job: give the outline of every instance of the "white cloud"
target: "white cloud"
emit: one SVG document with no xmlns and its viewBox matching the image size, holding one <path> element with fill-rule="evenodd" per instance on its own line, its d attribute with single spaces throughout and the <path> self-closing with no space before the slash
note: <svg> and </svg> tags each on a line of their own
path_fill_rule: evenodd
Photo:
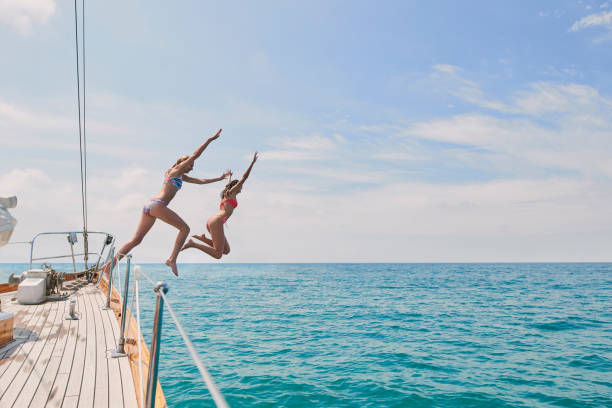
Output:
<svg viewBox="0 0 612 408">
<path fill-rule="evenodd" d="M 433 67 L 435 71 L 451 74 L 455 74 L 457 73 L 462 70 L 457 66 L 452 65 L 448 64 L 437 64 L 433 66 Z"/>
<path fill-rule="evenodd" d="M 396 132 L 401 129 L 401 127 L 396 125 L 362 125 L 358 127 L 358 130 L 366 132 L 375 133 L 389 133 Z"/>
<path fill-rule="evenodd" d="M 432 157 L 420 154 L 403 152 L 399 151 L 388 151 L 386 152 L 380 152 L 372 154 L 372 158 L 381 160 L 400 161 L 420 161 L 432 159 L 430 158 Z"/>
<path fill-rule="evenodd" d="M 0 97 L 0 137 L 4 147 L 32 152 L 33 146 L 39 151 L 67 152 L 72 153 L 79 150 L 78 137 L 78 126 L 76 113 L 63 111 L 53 112 L 57 103 L 53 101 L 44 101 L 42 108 L 25 107 L 13 102 L 4 101 Z M 145 149 L 130 149 L 124 146 L 128 141 L 137 144 L 141 139 L 144 144 L 144 134 L 150 135 L 154 132 L 140 133 L 135 132 L 141 124 L 137 123 L 130 124 L 112 120 L 106 120 L 102 121 L 95 118 L 87 120 L 88 147 L 90 152 L 108 157 L 130 159 L 139 156 L 149 156 Z M 118 140 L 124 142 L 119 145 Z M 71 104 L 58 104 L 63 106 Z"/>
<path fill-rule="evenodd" d="M 407 130 L 406 133 L 426 139 L 457 144 L 476 146 L 486 149 L 507 149 L 516 146 L 524 146 L 532 141 L 534 132 L 540 129 L 526 121 L 518 119 L 500 119 L 486 115 L 474 114 L 456 115 L 449 119 L 440 119 L 417 123 Z"/>
<path fill-rule="evenodd" d="M 570 31 L 575 32 L 588 27 L 599 26 L 603 26 L 611 28 L 612 20 L 612 11 L 607 12 L 603 12 L 589 15 L 577 21 L 571 26 Z"/>
<path fill-rule="evenodd" d="M 337 143 L 343 144 L 347 142 L 347 139 L 342 135 L 338 133 L 334 133 L 332 136 Z"/>
<path fill-rule="evenodd" d="M 266 160 L 275 161 L 303 161 L 322 160 L 328 157 L 328 156 L 315 151 L 308 151 L 286 150 L 272 150 L 268 151 L 262 152 L 261 156 Z"/>
<path fill-rule="evenodd" d="M 327 150 L 331 149 L 335 147 L 335 143 L 330 139 L 318 134 L 316 134 L 309 137 L 295 138 L 287 138 L 282 141 L 281 144 L 286 147 L 291 148 L 310 150 Z"/>
<path fill-rule="evenodd" d="M 55 12 L 57 7 L 55 0 L 0 0 L 0 21 L 13 27 L 23 34 L 26 35 L 31 33 L 35 24 L 45 24 Z"/>
<path fill-rule="evenodd" d="M 377 185 L 382 184 L 389 175 L 388 171 L 375 170 L 357 169 L 345 167 L 340 167 L 332 165 L 324 165 L 317 167 L 310 166 L 304 167 L 293 166 L 285 170 L 287 174 L 306 176 L 315 176 L 330 181 L 338 181 L 342 183 L 372 183 Z M 322 189 L 320 183 L 311 182 L 312 187 L 319 186 L 319 192 Z"/>
<path fill-rule="evenodd" d="M 557 113 L 573 111 L 589 111 L 603 108 L 608 111 L 612 105 L 612 100 L 603 98 L 595 88 L 577 83 L 562 84 L 551 82 L 539 82 L 530 84 L 526 90 L 516 92 L 510 103 L 491 99 L 479 86 L 476 82 L 467 79 L 455 73 L 451 73 L 445 76 L 448 81 L 448 92 L 462 100 L 484 108 L 500 112 L 536 116 L 548 113 Z"/>
<path fill-rule="evenodd" d="M 294 183 L 285 174 L 274 183 L 253 175 L 239 199 L 241 205 L 228 222 L 227 235 L 233 250 L 227 262 L 290 261 L 447 261 L 608 260 L 612 233 L 605 220 L 612 218 L 612 190 L 599 182 L 557 177 L 535 180 L 521 179 L 461 184 L 410 182 L 379 183 L 368 190 L 334 191 L 321 195 L 303 187 L 316 187 L 318 182 Z M 62 182 L 47 176 L 42 169 L 13 169 L 0 178 L 0 191 L 9 190 L 19 196 L 19 206 L 11 213 L 20 220 L 13 241 L 27 240 L 40 231 L 80 229 L 81 219 L 78 179 L 72 183 Z M 144 203 L 160 184 L 154 174 L 135 168 L 125 168 L 92 176 L 89 205 L 89 224 L 91 229 L 113 232 L 121 244 L 133 234 Z M 170 206 L 191 225 L 193 233 L 204 231 L 204 221 L 217 210 L 220 184 L 200 186 L 186 184 Z M 135 262 L 162 262 L 170 252 L 177 231 L 159 220 L 135 252 Z M 385 180 L 385 172 L 359 174 L 342 169 L 328 174 L 303 168 L 323 177 L 339 177 L 347 181 L 369 179 L 375 181 Z M 0 254 L 0 262 L 21 261 L 28 255 L 19 246 L 6 246 Z M 193 251 L 181 254 L 180 262 L 207 262 L 213 260 L 201 253 Z M 139 181 L 140 185 L 128 191 L 117 183 L 117 175 Z M 582 242 L 584 236 L 605 237 L 586 244 Z"/>
<path fill-rule="evenodd" d="M 276 143 L 280 148 L 266 151 L 262 153 L 262 157 L 266 157 L 266 160 L 281 161 L 297 161 L 320 160 L 330 158 L 338 143 L 346 142 L 342 136 L 334 134 L 331 139 L 320 134 L 314 134 L 307 137 L 284 138 Z"/>
<path fill-rule="evenodd" d="M 507 111 L 508 109 L 503 103 L 486 98 L 483 92 L 474 81 L 469 80 L 460 75 L 461 69 L 458 67 L 450 65 L 442 65 L 438 64 L 433 66 L 433 71 L 430 76 L 435 83 L 444 84 L 445 88 L 449 90 L 452 95 L 471 103 L 490 109 L 501 111 Z"/>
<path fill-rule="evenodd" d="M 609 259 L 610 231 L 606 222 L 610 216 L 612 166 L 609 130 L 612 126 L 611 101 L 593 88 L 577 84 L 535 83 L 501 101 L 494 101 L 474 82 L 461 77 L 459 67 L 434 69 L 439 76 L 451 76 L 451 92 L 476 106 L 473 112 L 409 124 L 401 119 L 392 124 L 360 126 L 351 124 L 332 128 L 300 116 L 239 101 L 230 101 L 217 112 L 133 101 L 116 96 L 88 98 L 97 105 L 97 124 L 88 128 L 108 137 L 90 145 L 98 152 L 115 147 L 137 157 L 128 163 L 109 161 L 109 166 L 90 168 L 90 228 L 114 231 L 120 243 L 132 236 L 144 204 L 159 188 L 164 168 L 138 157 L 150 142 L 165 154 L 174 155 L 178 147 L 161 145 L 166 140 L 191 148 L 194 141 L 173 136 L 199 132 L 202 122 L 225 121 L 265 131 L 259 139 L 228 130 L 221 143 L 243 163 L 243 145 L 265 143 L 274 148 L 264 151 L 239 201 L 241 205 L 227 225 L 232 254 L 226 261 L 337 261 L 602 260 Z M 80 228 L 79 172 L 73 172 L 70 180 L 47 173 L 41 167 L 11 171 L 0 179 L 0 191 L 13 190 L 21 197 L 16 215 L 20 221 L 14 240 L 28 239 L 39 230 Z M 170 206 L 198 232 L 203 231 L 205 219 L 218 210 L 218 195 L 222 182 L 212 186 L 186 185 Z M 477 169 L 487 176 L 500 177 L 495 171 L 501 169 L 505 178 L 487 182 L 409 182 L 407 174 L 415 169 L 427 173 L 429 164 L 444 166 L 447 162 L 460 163 L 457 170 Z M 32 143 L 45 124 L 28 125 L 48 110 L 33 109 L 5 101 L 0 107 L 0 128 L 25 132 L 20 144 Z M 137 262 L 162 261 L 169 253 L 177 231 L 159 221 L 136 252 Z M 61 112 L 45 119 L 59 134 L 75 128 L 74 118 Z M 470 146 L 427 150 L 423 139 Z M 181 256 L 181 261 L 210 261 L 205 255 L 193 252 Z M 65 140 L 65 147 L 78 150 L 78 144 Z M 533 168 L 554 168 L 543 176 Z M 487 107 L 487 114 L 478 113 L 477 107 Z M 356 155 L 372 161 L 350 160 Z M 367 142 L 355 143 L 360 133 Z M 3 250 L 1 261 L 11 254 Z M 400 161 L 410 162 L 402 169 Z M 355 183 L 361 187 L 343 187 Z"/>
<path fill-rule="evenodd" d="M 611 106 L 611 101 L 601 98 L 597 90 L 589 86 L 578 84 L 557 84 L 545 82 L 531 84 L 531 90 L 520 92 L 514 101 L 514 106 L 508 110 L 517 113 L 521 113 L 535 116 L 551 112 L 564 112 L 580 110 L 587 111 L 593 108 Z"/>
<path fill-rule="evenodd" d="M 391 261 L 439 261 L 562 260 L 610 259 L 603 249 L 612 243 L 611 229 L 600 221 L 612 215 L 612 209 L 606 204 L 612 197 L 612 192 L 595 183 L 563 178 L 552 178 L 539 180 L 505 180 L 469 184 L 391 183 L 367 190 L 317 195 L 306 192 L 260 190 L 243 198 L 244 209 L 232 223 L 230 240 L 241 253 L 234 256 L 257 261 L 275 260 L 316 261 L 368 261 L 376 258 Z M 274 242 L 274 255 L 260 247 L 249 243 L 262 239 L 266 242 Z M 599 239 L 606 230 L 607 237 L 583 246 L 580 237 L 597 234 Z M 270 208 L 274 209 L 276 223 L 270 224 L 267 220 Z M 295 245 L 295 233 L 299 234 L 299 245 Z M 195 254 L 192 259 L 196 261 L 204 258 Z"/>
<path fill-rule="evenodd" d="M 612 144 L 609 130 L 612 126 L 612 100 L 603 96 L 594 88 L 579 84 L 558 84 L 546 82 L 531 84 L 527 90 L 516 93 L 511 102 L 504 104 L 496 111 L 513 115 L 498 117 L 491 114 L 473 113 L 462 114 L 451 117 L 418 122 L 398 132 L 405 137 L 413 137 L 455 144 L 478 150 L 472 151 L 465 148 L 445 149 L 446 154 L 470 168 L 476 168 L 489 172 L 493 170 L 516 175 L 529 173 L 536 174 L 541 171 L 557 171 L 568 170 L 578 173 L 579 177 L 612 179 L 612 166 L 609 161 Z M 465 98 L 481 106 L 490 107 L 483 92 L 482 99 L 477 101 L 472 98 Z"/>
<path fill-rule="evenodd" d="M 470 82 L 466 82 L 466 84 L 453 91 L 452 94 L 466 101 L 480 106 L 489 109 L 505 112 L 509 111 L 509 108 L 504 104 L 498 101 L 493 101 L 486 98 L 483 91 L 478 88 L 475 84 Z"/>
</svg>

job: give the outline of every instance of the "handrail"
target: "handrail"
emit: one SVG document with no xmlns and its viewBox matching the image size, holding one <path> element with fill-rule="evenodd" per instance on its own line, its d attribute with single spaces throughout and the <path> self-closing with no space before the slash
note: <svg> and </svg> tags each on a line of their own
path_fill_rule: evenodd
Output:
<svg viewBox="0 0 612 408">
<path fill-rule="evenodd" d="M 168 285 L 164 282 L 159 282 L 155 285 L 154 290 L 157 295 L 154 322 L 149 356 L 150 360 L 149 369 L 147 380 L 146 406 L 150 408 L 154 408 L 157 385 L 160 345 L 162 324 L 163 306 L 163 293 L 168 291 Z"/>
<path fill-rule="evenodd" d="M 146 399 L 146 408 L 154 408 L 157 383 L 158 362 L 161 343 L 163 306 L 165 305 L 181 336 L 185 345 L 201 375 L 203 380 L 211 395 L 215 404 L 219 408 L 229 408 L 229 406 L 197 353 L 193 344 L 178 318 L 166 296 L 168 285 L 164 282 L 155 282 L 144 272 L 140 266 L 134 266 L 134 287 L 132 295 L 132 303 L 136 298 L 136 317 L 140 385 L 139 389 L 141 406 Z M 142 373 L 140 311 L 138 282 L 143 277 L 153 285 L 157 298 L 153 326 L 153 330 L 149 354 L 150 360 L 147 380 L 146 393 L 143 387 L 143 377 Z M 116 351 L 112 352 L 114 356 L 120 357 L 123 352 L 125 322 L 130 271 L 131 257 L 128 254 L 126 273 L 122 299 L 122 314 L 121 328 Z M 111 285 L 112 274 L 109 278 L 109 288 L 107 304 L 110 303 Z"/>
<path fill-rule="evenodd" d="M 224 408 L 229 408 L 228 404 L 216 385 L 210 374 L 199 357 L 192 343 L 173 310 L 163 291 L 158 292 L 164 300 L 167 308 L 178 330 L 182 337 L 184 342 L 194 361 L 217 407 Z"/>
<path fill-rule="evenodd" d="M 77 253 L 73 255 L 72 254 L 56 256 L 42 257 L 38 258 L 34 258 L 30 259 L 33 261 L 42 260 L 54 259 L 67 258 L 74 256 L 89 255 L 96 255 L 100 256 L 101 255 L 97 252 L 90 252 L 86 253 Z"/>
<path fill-rule="evenodd" d="M 134 291 L 136 302 L 136 311 L 137 333 L 138 358 L 139 380 L 139 388 L 140 402 L 141 408 L 145 407 L 144 406 L 144 395 L 143 378 L 142 355 L 141 334 L 140 317 L 139 294 L 139 287 L 138 283 L 141 272 L 140 266 L 136 266 L 134 269 L 135 274 L 134 283 Z"/>
<path fill-rule="evenodd" d="M 89 236 L 95 234 L 106 235 L 108 241 L 108 237 L 112 237 L 112 235 L 108 233 L 99 231 L 67 231 L 63 232 L 45 232 L 39 233 L 34 236 L 30 242 L 30 257 L 29 264 L 30 270 L 32 267 L 32 261 L 37 260 L 56 259 L 64 257 L 72 257 L 74 262 L 74 255 L 72 251 L 74 244 L 71 238 L 73 236 L 80 235 L 84 237 L 85 233 Z M 49 257 L 33 258 L 33 256 L 36 239 L 45 235 L 69 235 L 69 239 L 68 242 L 70 243 L 71 255 L 61 256 L 53 258 L 54 257 Z M 90 254 L 94 255 L 98 255 L 98 261 L 94 264 L 98 266 L 104 250 L 107 244 L 105 240 L 105 243 L 100 253 L 93 252 L 89 252 L 87 248 L 85 248 L 86 252 L 77 255 L 85 255 L 86 257 Z M 75 273 L 77 273 L 75 266 Z M 87 267 L 87 261 L 86 263 L 86 269 Z M 113 241 L 114 243 L 114 236 Z"/>
</svg>

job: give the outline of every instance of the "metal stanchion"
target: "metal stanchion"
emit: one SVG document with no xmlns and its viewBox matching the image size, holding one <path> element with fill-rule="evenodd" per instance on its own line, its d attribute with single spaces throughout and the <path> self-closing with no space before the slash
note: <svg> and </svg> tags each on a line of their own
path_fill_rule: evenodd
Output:
<svg viewBox="0 0 612 408">
<path fill-rule="evenodd" d="M 165 295 L 168 290 L 168 285 L 164 282 L 158 282 L 153 290 L 157 293 L 157 299 L 154 319 L 154 323 L 150 351 L 150 359 L 146 393 L 145 406 L 149 408 L 154 408 L 157 383 L 159 355 L 159 344 L 161 339 L 161 335 L 163 307 L 163 299 L 160 293 L 161 290 Z"/>
<path fill-rule="evenodd" d="M 114 248 L 111 248 L 110 257 L 109 273 L 108 282 L 108 287 L 106 305 L 101 309 L 103 310 L 107 310 L 111 309 L 110 304 L 111 300 L 112 288 L 112 283 L 113 271 L 116 265 L 115 266 L 114 257 Z"/>
<path fill-rule="evenodd" d="M 132 256 L 127 254 L 127 261 L 124 284 L 123 292 L 122 297 L 123 302 L 122 307 L 120 335 L 118 340 L 117 349 L 112 352 L 111 355 L 114 359 L 115 358 L 126 356 L 124 347 L 125 343 L 125 326 L 127 310 L 127 306 L 128 292 L 130 271 L 131 261 Z"/>
</svg>

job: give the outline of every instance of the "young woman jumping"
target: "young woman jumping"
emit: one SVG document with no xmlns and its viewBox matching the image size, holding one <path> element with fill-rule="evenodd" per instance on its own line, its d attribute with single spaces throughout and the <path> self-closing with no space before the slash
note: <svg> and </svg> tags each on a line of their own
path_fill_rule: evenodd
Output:
<svg viewBox="0 0 612 408">
<path fill-rule="evenodd" d="M 224 233 L 224 224 L 231 215 L 238 204 L 236 197 L 241 191 L 244 183 L 248 177 L 258 157 L 258 153 L 256 152 L 250 165 L 240 180 L 231 180 L 231 175 L 228 183 L 221 194 L 220 212 L 208 219 L 206 223 L 206 227 L 212 238 L 207 238 L 203 232 L 201 235 L 193 235 L 193 237 L 205 243 L 205 245 L 197 243 L 191 239 L 183 246 L 182 250 L 189 248 L 196 248 L 219 260 L 224 254 L 227 255 L 230 251 L 230 247 Z"/>
<path fill-rule="evenodd" d="M 200 157 L 209 144 L 220 136 L 222 130 L 221 129 L 211 137 L 190 156 L 181 156 L 177 161 L 165 174 L 165 180 L 157 196 L 145 204 L 135 235 L 119 249 L 115 262 L 125 256 L 135 247 L 140 244 L 157 219 L 161 220 L 173 226 L 179 230 L 172 253 L 165 262 L 172 270 L 174 274 L 178 276 L 176 261 L 179 252 L 189 234 L 190 228 L 180 216 L 167 207 L 182 185 L 183 181 L 195 184 L 206 184 L 219 181 L 230 176 L 231 172 L 227 171 L 219 177 L 210 179 L 201 179 L 185 175 L 193 169 L 195 160 Z"/>
</svg>

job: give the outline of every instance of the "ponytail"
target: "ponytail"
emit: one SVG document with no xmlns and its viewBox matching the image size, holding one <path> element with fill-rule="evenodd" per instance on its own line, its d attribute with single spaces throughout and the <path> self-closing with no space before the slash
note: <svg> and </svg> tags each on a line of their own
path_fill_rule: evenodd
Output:
<svg viewBox="0 0 612 408">
<path fill-rule="evenodd" d="M 220 194 L 221 198 L 222 199 L 226 198 L 226 195 L 232 187 L 234 187 L 237 183 L 238 185 L 238 180 L 233 180 L 228 183 L 227 184 L 224 189 Z"/>
</svg>

